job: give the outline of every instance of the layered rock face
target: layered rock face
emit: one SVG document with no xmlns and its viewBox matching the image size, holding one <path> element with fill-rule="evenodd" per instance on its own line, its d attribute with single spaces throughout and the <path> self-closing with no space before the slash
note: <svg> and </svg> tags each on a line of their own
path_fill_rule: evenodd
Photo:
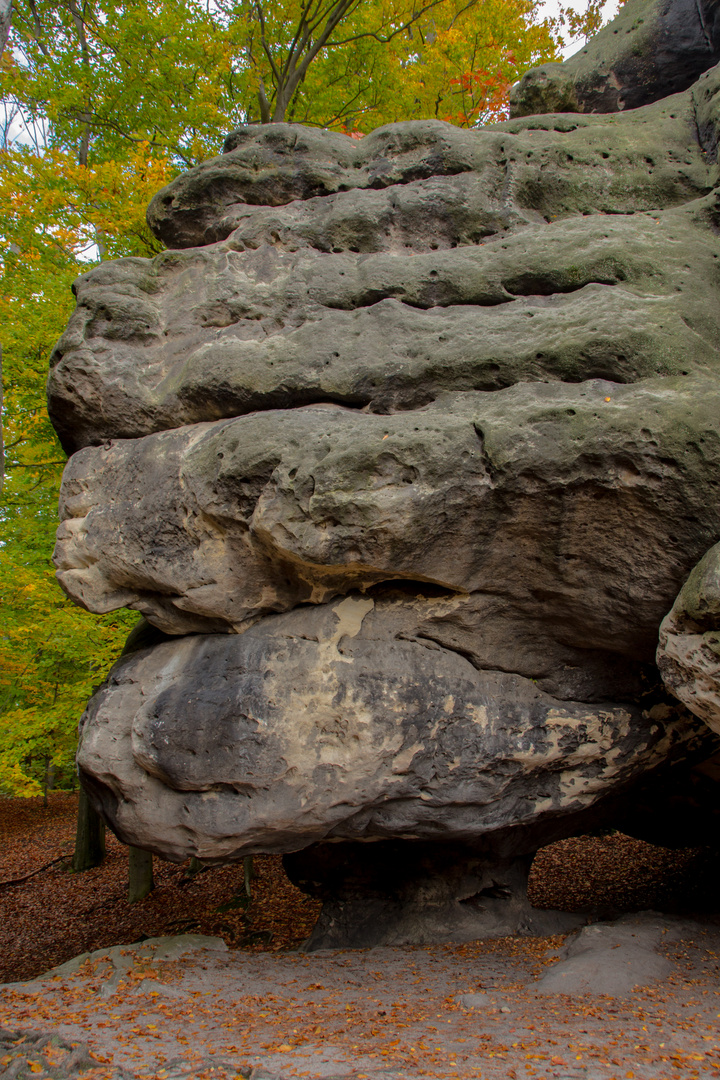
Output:
<svg viewBox="0 0 720 1080">
<path fill-rule="evenodd" d="M 716 654 L 685 588 L 670 617 L 676 642 L 692 620 L 703 642 L 675 648 L 667 696 L 655 663 L 659 627 L 691 570 L 720 537 L 720 249 L 716 154 L 720 71 L 712 69 L 687 90 L 634 110 L 603 115 L 531 116 L 472 132 L 433 122 L 393 124 L 361 140 L 282 124 L 246 128 L 228 137 L 225 154 L 178 178 L 152 201 L 147 220 L 169 249 L 153 260 L 127 259 L 100 266 L 77 281 L 78 308 L 54 353 L 49 385 L 50 413 L 70 457 L 63 484 L 56 562 L 64 591 L 93 612 L 134 607 L 158 630 L 121 659 L 83 717 L 78 762 L 86 786 L 121 839 L 173 859 L 233 860 L 254 852 L 292 852 L 290 874 L 328 901 L 316 944 L 424 940 L 538 928 L 521 895 L 528 856 L 542 844 L 599 823 L 633 820 L 633 792 L 642 788 L 644 805 L 717 748 L 716 698 L 699 708 L 678 657 Z"/>
</svg>

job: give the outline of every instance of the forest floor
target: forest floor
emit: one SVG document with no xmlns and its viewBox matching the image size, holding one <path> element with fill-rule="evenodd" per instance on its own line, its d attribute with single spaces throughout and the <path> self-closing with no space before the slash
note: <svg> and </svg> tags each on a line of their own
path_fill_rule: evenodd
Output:
<svg viewBox="0 0 720 1080">
<path fill-rule="evenodd" d="M 199 952 L 161 965 L 141 958 L 119 980 L 108 978 L 108 961 L 92 957 L 80 970 L 49 982 L 5 989 L 0 995 L 0 1025 L 15 1031 L 52 1031 L 65 1040 L 28 1065 L 27 1076 L 69 1076 L 58 1063 L 75 1043 L 90 1047 L 81 1075 L 88 1078 L 238 1077 L 255 1065 L 256 1075 L 397 1080 L 422 1076 L 479 1080 L 570 1080 L 671 1080 L 720 1075 L 720 919 L 707 916 L 664 950 L 673 964 L 669 978 L 616 999 L 593 995 L 540 997 L 534 988 L 538 975 L 556 960 L 561 938 L 518 938 L 468 944 L 303 954 L 292 950 L 308 935 L 320 906 L 289 883 L 276 856 L 256 857 L 251 902 L 244 898 L 242 867 L 218 868 L 190 876 L 187 867 L 155 861 L 156 888 L 143 902 L 127 905 L 127 851 L 109 835 L 105 865 L 77 876 L 61 860 L 21 884 L 2 885 L 73 851 L 76 798 L 53 794 L 46 809 L 40 800 L 0 799 L 0 981 L 32 979 L 79 953 L 166 935 L 198 933 L 225 939 L 230 952 Z M 536 906 L 594 910 L 597 918 L 646 909 L 693 913 L 716 887 L 717 867 L 702 849 L 670 851 L 619 835 L 577 838 L 546 848 L 534 861 L 530 896 Z M 17 1052 L 5 1053 L 0 1030 L 0 1075 L 16 1075 Z M 490 994 L 483 1009 L 462 1007 L 457 995 L 481 992 Z"/>
</svg>

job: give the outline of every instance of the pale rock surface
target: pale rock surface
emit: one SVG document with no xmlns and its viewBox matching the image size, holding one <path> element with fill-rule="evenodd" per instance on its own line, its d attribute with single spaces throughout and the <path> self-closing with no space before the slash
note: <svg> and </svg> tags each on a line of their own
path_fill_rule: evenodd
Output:
<svg viewBox="0 0 720 1080">
<path fill-rule="evenodd" d="M 93 698 L 83 720 L 78 758 L 80 772 L 120 838 L 178 860 L 194 855 L 205 861 L 233 860 L 254 852 L 293 851 L 323 839 L 446 838 L 474 842 L 505 829 L 586 809 L 612 786 L 621 787 L 694 740 L 696 728 L 681 715 L 658 722 L 631 705 L 560 702 L 520 676 L 476 669 L 465 657 L 414 636 L 412 614 L 423 616 L 427 601 L 380 601 L 354 594 L 338 602 L 267 617 L 241 635 L 189 636 L 132 654 L 117 664 L 107 684 Z"/>
<path fill-rule="evenodd" d="M 657 662 L 666 685 L 678 699 L 720 735 L 720 544 L 715 544 L 693 570 L 660 628 Z"/>
<path fill-rule="evenodd" d="M 639 986 L 647 986 L 666 978 L 673 972 L 674 964 L 659 951 L 661 946 L 687 934 L 692 928 L 697 934 L 702 927 L 660 917 L 650 911 L 621 918 L 613 923 L 599 923 L 586 926 L 564 946 L 560 961 L 547 970 L 534 988 L 540 994 L 592 994 L 623 997 Z"/>
</svg>

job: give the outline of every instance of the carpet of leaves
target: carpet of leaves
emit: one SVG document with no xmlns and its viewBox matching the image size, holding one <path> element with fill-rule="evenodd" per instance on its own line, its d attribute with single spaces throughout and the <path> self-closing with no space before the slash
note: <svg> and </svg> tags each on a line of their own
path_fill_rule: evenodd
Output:
<svg viewBox="0 0 720 1080">
<path fill-rule="evenodd" d="M 78 875 L 68 869 L 74 846 L 77 799 L 74 795 L 50 794 L 47 809 L 40 799 L 0 798 L 0 835 L 4 840 L 0 852 L 0 982 L 32 978 L 83 952 L 149 937 L 192 932 L 223 937 L 231 948 L 278 951 L 296 945 L 308 936 L 320 910 L 320 903 L 304 895 L 288 881 L 278 856 L 255 856 L 251 903 L 245 904 L 243 865 L 209 869 L 191 876 L 187 866 L 154 860 L 155 890 L 142 901 L 130 906 L 127 901 L 127 848 L 108 833 L 106 859 L 102 866 Z M 67 855 L 67 862 L 56 863 L 22 884 L 8 886 L 1 883 L 43 866 L 59 855 Z"/>
<path fill-rule="evenodd" d="M 222 936 L 231 948 L 277 951 L 297 946 L 310 932 L 320 910 L 319 902 L 302 894 L 286 879 L 279 856 L 255 856 L 251 903 L 245 901 L 242 866 L 212 868 L 191 877 L 187 866 L 155 860 L 155 889 L 146 899 L 132 906 L 127 903 L 127 848 L 108 833 L 106 862 L 99 868 L 77 875 L 68 870 L 74 843 L 77 797 L 70 794 L 52 793 L 45 808 L 42 799 L 0 798 L 0 914 L 0 982 L 31 978 L 83 952 L 153 936 L 190 932 Z M 716 899 L 717 860 L 705 849 L 666 850 L 620 834 L 603 837 L 577 837 L 551 845 L 537 855 L 530 878 L 530 898 L 536 907 L 591 911 L 603 917 L 646 909 L 685 912 L 701 910 Z M 5 886 L 1 882 L 32 872 L 61 855 L 68 857 L 19 885 Z"/>
<path fill-rule="evenodd" d="M 80 952 L 148 937 L 191 930 L 223 936 L 235 953 L 133 971 L 111 999 L 101 997 L 107 964 L 97 960 L 44 995 L 19 988 L 5 993 L 3 1023 L 14 1029 L 60 1029 L 72 1048 L 88 1043 L 93 1064 L 85 1080 L 115 1080 L 124 1066 L 136 1076 L 165 1080 L 177 1075 L 196 1079 L 246 1075 L 260 1059 L 276 1076 L 431 1077 L 441 1080 L 571 1080 L 679 1080 L 720 1075 L 720 935 L 712 918 L 698 940 L 672 944 L 677 973 L 661 985 L 634 992 L 627 1000 L 537 998 L 531 980 L 553 961 L 562 938 L 518 938 L 454 945 L 310 955 L 286 951 L 308 934 L 318 907 L 290 885 L 276 857 L 257 858 L 252 900 L 244 907 L 241 867 L 216 869 L 189 878 L 186 867 L 156 862 L 157 890 L 137 905 L 126 904 L 126 854 L 110 837 L 106 865 L 78 876 L 56 864 L 22 884 L 0 888 L 0 979 L 28 978 Z M 713 881 L 707 852 L 672 852 L 617 835 L 576 838 L 548 848 L 537 857 L 531 880 L 531 898 L 540 906 L 603 908 L 613 913 L 650 907 L 684 910 L 702 907 Z M 0 881 L 27 873 L 73 848 L 75 800 L 72 796 L 52 795 L 47 810 L 35 800 L 0 800 Z M 482 1014 L 459 1007 L 456 994 L 489 989 L 501 996 L 497 1006 Z M 141 991 L 146 978 L 168 987 L 164 993 Z"/>
</svg>

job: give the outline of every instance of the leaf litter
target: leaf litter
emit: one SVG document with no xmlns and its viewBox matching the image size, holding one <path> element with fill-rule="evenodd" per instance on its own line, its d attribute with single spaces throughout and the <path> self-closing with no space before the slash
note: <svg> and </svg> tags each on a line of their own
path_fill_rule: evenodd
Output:
<svg viewBox="0 0 720 1080">
<path fill-rule="evenodd" d="M 77 972 L 45 982 L 5 988 L 0 995 L 0 1022 L 8 1039 L 45 1037 L 56 1064 L 37 1052 L 20 1076 L 62 1076 L 60 1054 L 80 1053 L 84 1080 L 254 1077 L 301 1077 L 366 1080 L 436 1077 L 445 1080 L 600 1080 L 684 1080 L 691 1077 L 720 1077 L 720 925 L 708 917 L 690 940 L 674 941 L 665 948 L 675 967 L 670 978 L 617 999 L 592 995 L 541 997 L 532 989 L 537 978 L 557 957 L 563 938 L 510 938 L 459 945 L 413 946 L 306 954 L 291 950 L 309 932 L 318 908 L 286 880 L 278 857 L 259 857 L 249 905 L 232 908 L 243 884 L 242 867 L 214 869 L 185 882 L 186 869 L 156 861 L 157 891 L 131 908 L 125 898 L 127 863 L 122 846 L 109 837 L 106 865 L 78 876 L 54 866 L 22 884 L 1 890 L 0 954 L 6 979 L 30 978 L 83 951 L 189 930 L 225 938 L 231 952 L 200 951 L 171 962 L 136 958 L 109 991 L 111 966 L 106 958 L 90 958 Z M 574 904 L 585 888 L 600 907 L 623 910 L 618 880 L 627 879 L 626 910 L 636 910 L 649 895 L 662 900 L 662 871 L 672 905 L 684 888 L 695 893 L 702 852 L 667 853 L 624 836 L 569 840 L 543 852 L 533 876 L 534 903 L 556 902 L 565 886 Z M 5 845 L 0 862 L 0 879 L 18 876 L 72 848 L 75 799 L 54 794 L 47 812 L 34 800 L 0 800 Z M 0 1076 L 9 1075 L 23 1047 L 5 1052 L 0 1031 Z M 468 992 L 487 996 L 483 1008 L 464 1008 L 457 999 Z M 603 896 L 602 864 L 609 868 Z"/>
</svg>

